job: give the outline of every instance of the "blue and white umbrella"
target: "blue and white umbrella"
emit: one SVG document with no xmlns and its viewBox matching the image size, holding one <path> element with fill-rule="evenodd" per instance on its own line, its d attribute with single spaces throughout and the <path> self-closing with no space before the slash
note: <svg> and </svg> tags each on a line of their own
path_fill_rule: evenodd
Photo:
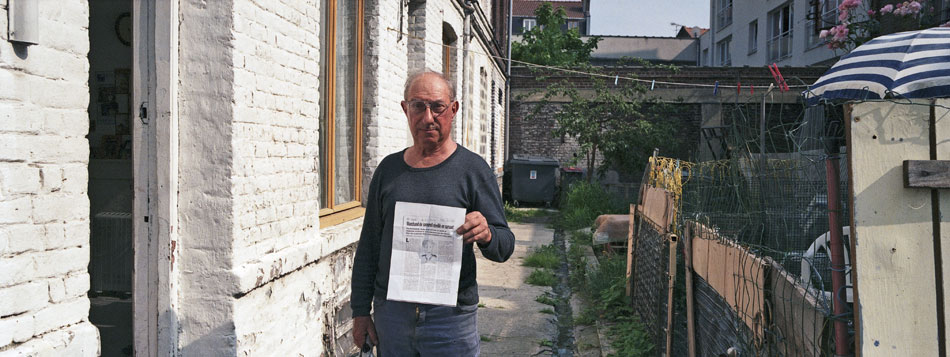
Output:
<svg viewBox="0 0 950 357">
<path fill-rule="evenodd" d="M 950 97 L 950 28 L 938 27 L 924 30 L 897 33 L 878 37 L 856 48 L 842 58 L 803 94 L 808 105 L 814 105 L 823 100 L 855 100 L 892 98 L 923 98 Z"/>
</svg>

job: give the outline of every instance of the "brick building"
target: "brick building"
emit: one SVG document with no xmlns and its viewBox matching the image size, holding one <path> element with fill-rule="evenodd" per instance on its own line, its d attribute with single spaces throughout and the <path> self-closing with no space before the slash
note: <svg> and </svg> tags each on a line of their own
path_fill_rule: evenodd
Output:
<svg viewBox="0 0 950 357">
<path fill-rule="evenodd" d="M 489 56 L 503 56 L 505 47 L 494 34 L 507 18 L 507 2 L 486 0 L 322 1 L 199 0 L 34 1 L 14 0 L 0 10 L 0 115 L 0 297 L 0 355 L 205 355 L 345 355 L 349 349 L 349 285 L 352 258 L 362 221 L 362 202 L 373 170 L 384 157 L 412 143 L 400 105 L 407 73 L 427 68 L 448 72 L 462 104 L 452 132 L 458 142 L 484 157 L 500 172 L 504 156 L 505 76 L 501 62 Z M 31 30 L 39 35 L 32 40 L 18 37 Z"/>
<path fill-rule="evenodd" d="M 763 89 L 774 81 L 767 68 L 717 68 L 684 66 L 675 71 L 661 68 L 627 67 L 604 67 L 603 72 L 625 78 L 637 78 L 646 82 L 645 87 L 651 87 L 650 81 L 657 81 L 646 95 L 659 98 L 661 102 L 673 103 L 675 110 L 669 117 L 645 119 L 673 121 L 677 127 L 676 138 L 679 145 L 674 151 L 660 153 L 665 156 L 689 160 L 709 160 L 723 157 L 722 144 L 715 136 L 722 134 L 719 128 L 730 123 L 737 106 L 754 107 L 761 101 Z M 582 74 L 559 72 L 537 73 L 525 67 L 513 67 L 511 75 L 512 100 L 510 110 L 510 154 L 556 158 L 562 167 L 568 165 L 579 156 L 578 167 L 586 164 L 576 141 L 569 137 L 555 137 L 551 134 L 557 124 L 554 115 L 567 97 L 552 97 L 545 102 L 542 97 L 544 88 L 553 83 L 568 80 L 582 93 L 593 85 L 591 77 Z M 793 118 L 804 109 L 798 91 L 776 92 L 768 98 L 769 111 L 776 110 L 790 111 L 788 115 L 775 117 Z M 824 67 L 781 68 L 786 78 L 796 78 L 811 84 L 826 71 Z M 721 83 L 724 87 L 717 90 L 709 87 L 664 84 L 663 82 L 701 85 L 706 86 Z M 639 173 L 620 173 L 621 178 L 639 179 Z M 734 87 L 737 82 L 747 87 L 739 94 Z M 749 93 L 748 85 L 756 86 L 755 93 Z M 630 81 L 620 80 L 618 85 L 629 85 Z M 541 110 L 535 110 L 539 104 L 543 106 Z M 734 86 L 727 90 L 726 85 Z"/>
</svg>

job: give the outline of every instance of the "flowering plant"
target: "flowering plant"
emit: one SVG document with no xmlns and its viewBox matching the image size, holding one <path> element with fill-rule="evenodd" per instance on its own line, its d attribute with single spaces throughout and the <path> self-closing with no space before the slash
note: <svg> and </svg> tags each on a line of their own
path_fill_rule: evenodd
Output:
<svg viewBox="0 0 950 357">
<path fill-rule="evenodd" d="M 848 52 L 863 43 L 875 37 L 890 33 L 922 29 L 928 27 L 934 23 L 934 6 L 927 6 L 927 0 L 915 0 L 899 2 L 894 4 L 887 4 L 876 10 L 872 9 L 862 0 L 843 0 L 838 7 L 838 24 L 819 33 L 819 38 L 826 39 L 828 48 L 836 50 L 841 49 Z M 950 21 L 939 26 L 950 27 Z"/>
</svg>

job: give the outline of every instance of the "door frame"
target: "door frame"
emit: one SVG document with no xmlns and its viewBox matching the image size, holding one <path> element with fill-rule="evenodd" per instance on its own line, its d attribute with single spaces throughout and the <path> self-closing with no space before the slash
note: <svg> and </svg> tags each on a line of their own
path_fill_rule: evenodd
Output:
<svg viewBox="0 0 950 357">
<path fill-rule="evenodd" d="M 133 103 L 133 179 L 134 185 L 133 222 L 133 249 L 134 253 L 133 276 L 133 344 L 135 356 L 170 356 L 178 354 L 178 320 L 175 312 L 178 305 L 176 290 L 178 273 L 174 268 L 177 241 L 178 141 L 177 81 L 178 15 L 178 0 L 133 0 L 133 39 L 132 97 Z"/>
</svg>

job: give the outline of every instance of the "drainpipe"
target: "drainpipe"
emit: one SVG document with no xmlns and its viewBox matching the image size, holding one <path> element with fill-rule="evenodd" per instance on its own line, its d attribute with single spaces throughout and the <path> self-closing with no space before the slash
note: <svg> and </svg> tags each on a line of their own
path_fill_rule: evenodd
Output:
<svg viewBox="0 0 950 357">
<path fill-rule="evenodd" d="M 463 39 L 462 43 L 463 51 L 462 76 L 463 74 L 462 84 L 460 93 L 465 93 L 461 95 L 463 100 L 468 101 L 467 95 L 469 87 L 472 83 L 469 83 L 471 67 L 469 64 L 470 58 L 470 43 L 472 35 L 472 18 L 475 8 L 473 4 L 474 0 L 465 0 L 461 2 L 464 12 L 464 20 Z M 465 146 L 468 133 L 466 127 L 471 125 L 472 117 L 470 107 L 463 108 L 462 125 L 460 125 L 461 143 Z"/>
<path fill-rule="evenodd" d="M 511 90 L 511 69 L 512 65 L 511 58 L 512 43 L 511 39 L 512 31 L 512 22 L 513 0 L 508 0 L 509 7 L 508 16 L 507 45 L 507 52 L 508 60 L 506 84 L 506 90 L 505 97 L 506 95 L 505 112 L 504 140 L 505 160 L 502 166 L 506 166 L 509 158 L 510 160 L 509 134 L 510 116 L 510 102 L 511 98 L 510 94 Z"/>
</svg>

